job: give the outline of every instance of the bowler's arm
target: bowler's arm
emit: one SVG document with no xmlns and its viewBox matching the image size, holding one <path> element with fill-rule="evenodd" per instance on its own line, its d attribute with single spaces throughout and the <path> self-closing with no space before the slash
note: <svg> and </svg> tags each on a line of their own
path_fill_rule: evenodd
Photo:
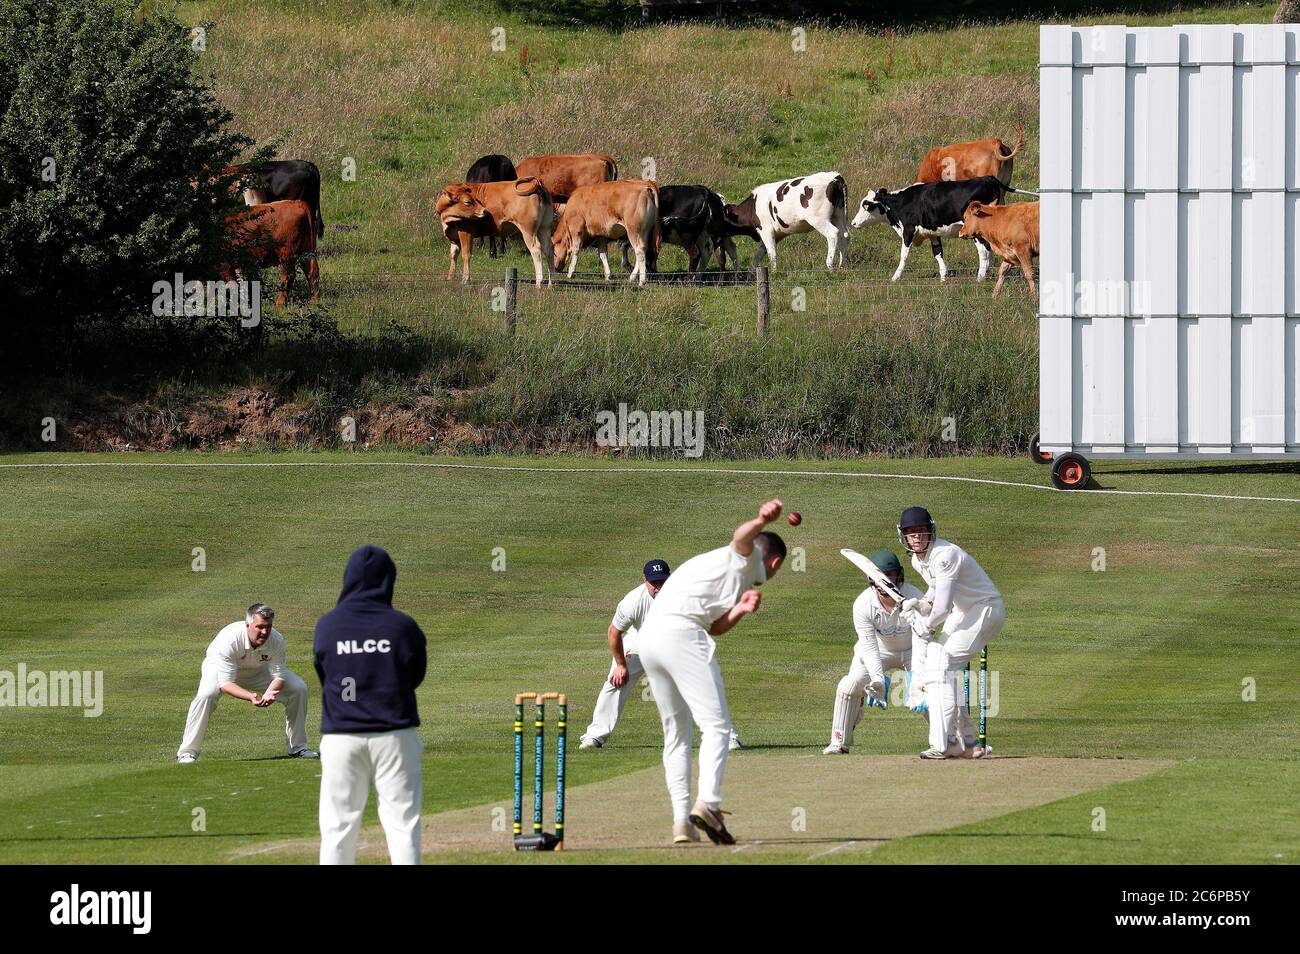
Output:
<svg viewBox="0 0 1300 954">
<path fill-rule="evenodd" d="M 779 499 L 773 499 L 762 505 L 759 509 L 758 516 L 740 525 L 733 535 L 731 546 L 739 555 L 747 557 L 753 552 L 754 540 L 766 525 L 780 516 L 783 504 Z"/>
</svg>

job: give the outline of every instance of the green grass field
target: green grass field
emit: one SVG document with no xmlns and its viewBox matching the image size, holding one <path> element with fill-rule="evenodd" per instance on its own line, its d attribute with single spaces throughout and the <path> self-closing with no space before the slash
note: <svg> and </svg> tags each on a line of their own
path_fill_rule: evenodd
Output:
<svg viewBox="0 0 1300 954">
<path fill-rule="evenodd" d="M 1156 494 L 1054 493 L 1031 462 L 1005 459 L 755 463 L 715 468 L 530 459 L 446 459 L 394 454 L 8 456 L 1 463 L 105 465 L 0 469 L 0 575 L 7 587 L 0 670 L 103 670 L 103 715 L 58 708 L 0 708 L 0 862 L 226 862 L 313 859 L 318 764 L 283 759 L 281 716 L 225 701 L 214 717 L 201 761 L 184 767 L 172 762 L 206 642 L 255 598 L 275 604 L 293 668 L 314 685 L 308 652 L 315 619 L 335 602 L 346 554 L 365 541 L 387 546 L 399 566 L 396 604 L 416 616 L 429 638 L 430 674 L 420 691 L 429 860 L 515 861 L 491 811 L 510 797 L 510 697 L 522 689 L 563 689 L 572 695 L 570 852 L 552 861 L 1296 862 L 1300 838 L 1285 814 L 1300 776 L 1291 730 L 1300 695 L 1293 678 L 1300 558 L 1293 545 L 1298 503 L 1164 495 L 1169 493 L 1298 498 L 1294 468 L 1114 464 L 1098 468 L 1104 488 Z M 722 542 L 759 501 L 775 494 L 805 515 L 785 537 L 806 551 L 804 572 L 784 571 L 766 588 L 764 610 L 719 641 L 732 712 L 748 747 L 729 766 L 734 832 L 762 842 L 742 854 L 704 847 L 671 853 L 657 844 L 671 819 L 658 765 L 660 737 L 652 703 L 634 697 L 612 742 L 596 753 L 575 749 L 608 663 L 603 633 L 613 606 L 652 555 L 674 563 Z M 921 724 L 907 711 L 870 712 L 849 758 L 823 759 L 834 687 L 852 655 L 851 603 L 864 581 L 836 551 L 888 546 L 902 506 L 928 504 L 945 535 L 969 548 L 1004 591 L 1009 623 L 989 652 L 1000 692 L 990 731 L 997 757 L 981 763 L 920 764 Z M 462 845 L 438 840 L 468 826 L 475 836 Z M 505 548 L 506 571 L 492 571 L 493 548 Z M 192 571 L 193 548 L 205 549 L 206 571 Z M 320 706 L 313 700 L 308 733 L 316 740 Z M 192 831 L 195 808 L 206 810 L 206 831 Z M 808 810 L 805 830 L 790 829 L 797 808 Z"/>
</svg>

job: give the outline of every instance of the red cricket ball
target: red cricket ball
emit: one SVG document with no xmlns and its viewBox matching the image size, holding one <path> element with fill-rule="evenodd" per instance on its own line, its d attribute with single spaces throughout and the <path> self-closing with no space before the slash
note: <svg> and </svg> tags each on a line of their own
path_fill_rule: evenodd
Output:
<svg viewBox="0 0 1300 954">
<path fill-rule="evenodd" d="M 801 514 L 797 511 L 793 511 L 788 516 L 788 522 L 793 526 L 799 526 L 802 520 Z"/>
</svg>

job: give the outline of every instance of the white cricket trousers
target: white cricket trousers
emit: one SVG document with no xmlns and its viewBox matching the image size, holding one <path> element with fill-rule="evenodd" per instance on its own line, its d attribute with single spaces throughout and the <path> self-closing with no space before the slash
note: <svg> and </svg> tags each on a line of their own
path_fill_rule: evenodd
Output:
<svg viewBox="0 0 1300 954">
<path fill-rule="evenodd" d="M 1001 600 L 974 607 L 964 613 L 953 612 L 947 619 L 939 640 L 928 643 L 925 670 L 926 694 L 931 714 L 929 740 L 930 748 L 943 750 L 951 743 L 970 749 L 976 741 L 969 714 L 958 702 L 958 682 L 966 664 L 974 659 L 989 642 L 999 634 L 1005 622 L 1005 607 Z"/>
<path fill-rule="evenodd" d="M 319 807 L 320 865 L 353 864 L 361 820 L 373 780 L 378 800 L 378 814 L 386 836 L 391 864 L 420 865 L 422 785 L 422 748 L 416 727 L 386 732 L 325 734 L 321 738 L 320 753 L 322 770 Z"/>
<path fill-rule="evenodd" d="M 638 653 L 628 653 L 625 648 L 625 658 L 629 676 L 621 687 L 614 687 L 609 680 L 613 675 L 616 663 L 611 662 L 610 672 L 600 690 L 595 704 L 591 723 L 583 734 L 581 739 L 593 739 L 603 744 L 613 732 L 621 716 L 627 701 L 644 671 Z"/>
<path fill-rule="evenodd" d="M 687 821 L 691 809 L 689 776 L 691 767 L 692 727 L 697 724 L 700 728 L 698 797 L 712 809 L 720 808 L 722 797 L 721 789 L 732 727 L 714 641 L 702 628 L 685 630 L 660 630 L 641 633 L 639 653 L 660 715 L 664 733 L 663 763 L 668 792 L 672 803 L 674 821 Z"/>
<path fill-rule="evenodd" d="M 177 755 L 190 754 L 197 757 L 200 752 L 210 717 L 222 698 L 216 670 L 205 660 L 201 667 L 201 679 L 198 691 L 189 708 L 183 739 Z M 285 707 L 285 730 L 288 752 L 293 754 L 307 747 L 306 726 L 308 687 L 302 679 L 286 669 L 283 686 L 275 701 Z M 235 683 L 244 690 L 262 693 L 273 681 L 269 671 L 263 670 L 246 677 L 237 677 Z"/>
</svg>

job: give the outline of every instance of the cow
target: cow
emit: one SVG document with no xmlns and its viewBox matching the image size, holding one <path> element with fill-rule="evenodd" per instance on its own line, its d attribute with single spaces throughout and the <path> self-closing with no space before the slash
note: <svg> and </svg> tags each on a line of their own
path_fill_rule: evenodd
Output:
<svg viewBox="0 0 1300 954">
<path fill-rule="evenodd" d="M 736 246 L 732 239 L 732 235 L 747 235 L 757 242 L 761 241 L 756 230 L 744 227 L 736 227 L 727 222 L 725 215 L 726 199 L 719 193 L 710 190 L 708 201 L 710 209 L 710 219 L 708 229 L 710 241 L 717 255 L 719 270 L 725 272 L 727 268 L 727 258 L 730 257 L 733 267 L 739 269 L 739 263 Z"/>
<path fill-rule="evenodd" d="M 754 258 L 755 267 L 761 264 L 765 254 L 775 264 L 777 243 L 786 236 L 815 230 L 825 237 L 828 247 L 826 262 L 827 270 L 843 264 L 849 237 L 847 218 L 847 190 L 844 178 L 838 172 L 830 171 L 759 185 L 741 204 L 724 206 L 724 221 L 740 234 L 754 234 L 761 242 Z"/>
<path fill-rule="evenodd" d="M 323 237 L 324 225 L 320 207 L 321 176 L 314 162 L 292 159 L 267 161 L 257 168 L 251 170 L 243 191 L 245 204 L 251 207 L 280 200 L 302 200 L 310 205 L 313 213 L 317 238 Z"/>
<path fill-rule="evenodd" d="M 525 158 L 516 167 L 520 178 L 535 176 L 539 178 L 551 194 L 555 202 L 562 205 L 575 190 L 583 186 L 618 179 L 618 169 L 616 161 L 613 157 L 603 154 L 552 154 Z M 557 215 L 562 214 L 562 209 L 557 209 Z"/>
<path fill-rule="evenodd" d="M 544 278 L 551 284 L 549 268 L 550 240 L 553 212 L 550 194 L 535 176 L 508 182 L 472 183 L 455 183 L 444 188 L 436 199 L 436 210 L 450 245 L 449 281 L 454 277 L 457 252 L 463 255 L 462 283 L 468 283 L 473 239 L 480 236 L 519 234 L 533 261 L 536 283 L 540 288 Z"/>
<path fill-rule="evenodd" d="M 611 278 L 607 250 L 609 239 L 627 238 L 635 254 L 636 261 L 628 280 L 644 285 L 647 279 L 647 257 L 658 255 L 663 242 L 658 211 L 658 185 L 651 180 L 626 179 L 581 186 L 571 194 L 553 235 L 553 266 L 558 270 L 567 265 L 570 278 L 575 272 L 579 250 L 590 243 L 598 247 L 606 282 Z"/>
<path fill-rule="evenodd" d="M 890 281 L 897 281 L 902 274 L 911 248 L 926 238 L 930 238 L 933 253 L 938 264 L 940 281 L 946 281 L 948 269 L 944 260 L 941 238 L 955 237 L 960 233 L 966 208 L 975 201 L 991 204 L 997 203 L 1005 192 L 1018 192 L 995 177 L 985 176 L 973 179 L 914 184 L 895 192 L 882 189 L 869 191 L 863 199 L 851 225 L 856 229 L 878 221 L 886 221 L 902 240 L 901 258 Z M 979 261 L 978 281 L 986 276 L 989 263 L 989 250 L 986 241 L 976 238 Z"/>
<path fill-rule="evenodd" d="M 514 181 L 520 179 L 511 160 L 506 155 L 492 154 L 480 158 L 473 163 L 466 174 L 465 181 L 471 184 L 506 181 Z M 498 254 L 498 238 L 494 234 L 486 237 L 489 247 L 489 256 L 495 258 Z M 500 250 L 503 255 L 508 244 L 505 238 L 500 238 Z M 482 245 L 483 237 L 479 237 L 478 242 Z"/>
<path fill-rule="evenodd" d="M 721 217 L 721 200 L 712 190 L 700 185 L 659 186 L 658 195 L 658 211 L 662 242 L 678 245 L 685 249 L 689 257 L 688 273 L 695 273 L 709 260 L 712 249 L 711 231 L 715 204 Z M 628 243 L 623 242 L 621 254 L 624 268 L 628 268 Z M 657 255 L 648 255 L 649 271 L 657 271 Z"/>
<path fill-rule="evenodd" d="M 1024 142 L 1024 127 L 1020 125 L 1017 129 L 1018 138 L 1015 147 L 1008 151 L 1002 140 L 995 138 L 951 144 L 930 149 L 922 162 L 915 181 L 921 183 L 978 178 L 984 176 L 994 176 L 1006 185 L 1010 184 L 1014 156 L 1018 154 Z"/>
<path fill-rule="evenodd" d="M 311 206 L 303 200 L 278 200 L 274 202 L 254 205 L 248 210 L 227 218 L 227 235 L 229 243 L 236 256 L 249 258 L 260 266 L 279 265 L 282 284 L 276 302 L 278 307 L 285 307 L 292 286 L 296 265 L 301 265 L 307 279 L 313 304 L 319 300 L 319 270 L 316 258 L 316 234 Z M 221 266 L 222 278 L 227 281 L 235 281 L 235 266 L 228 262 Z"/>
<path fill-rule="evenodd" d="M 1033 265 L 1033 258 L 1039 254 L 1039 202 L 1026 202 L 1000 206 L 973 201 L 965 212 L 959 237 L 987 241 L 993 252 L 1002 258 L 992 297 L 996 298 L 1001 291 L 1006 273 L 1012 265 L 1019 265 L 1025 277 L 1030 294 L 1036 294 Z"/>
</svg>

